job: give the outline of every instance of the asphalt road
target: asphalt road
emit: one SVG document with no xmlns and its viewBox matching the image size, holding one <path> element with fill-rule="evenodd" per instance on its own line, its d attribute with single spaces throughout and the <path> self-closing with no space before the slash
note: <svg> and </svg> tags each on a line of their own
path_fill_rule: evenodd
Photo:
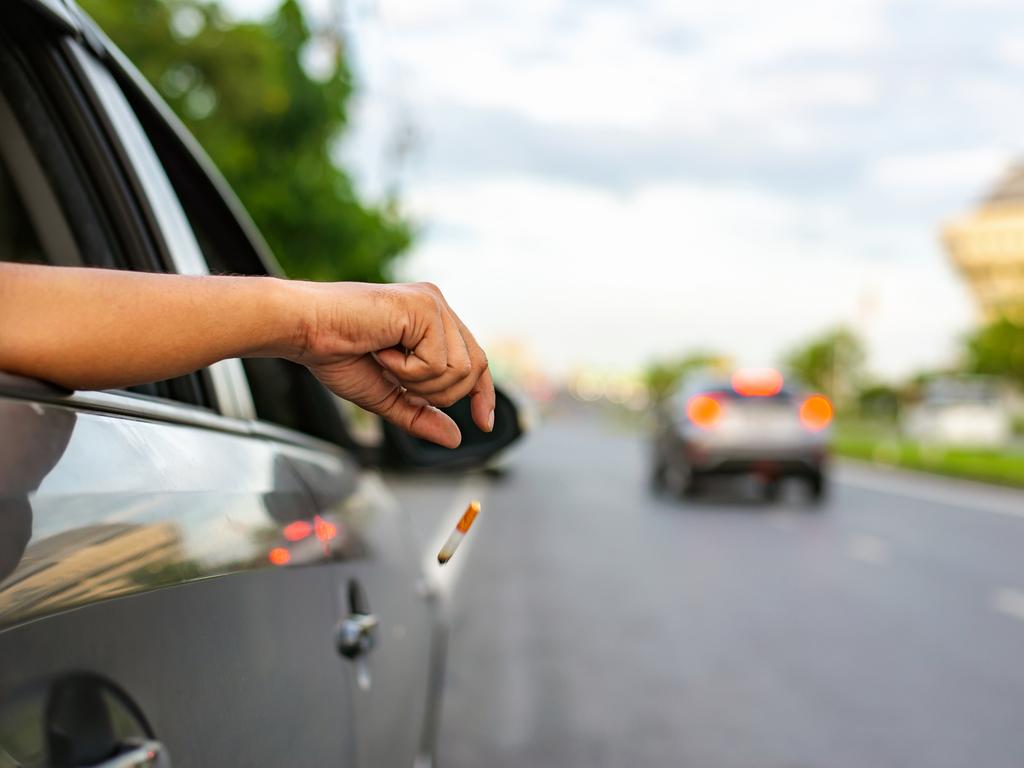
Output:
<svg viewBox="0 0 1024 768">
<path fill-rule="evenodd" d="M 817 511 L 791 489 L 777 504 L 764 505 L 736 486 L 719 487 L 708 498 L 686 504 L 653 495 L 648 489 L 645 443 L 597 418 L 578 415 L 557 418 L 532 435 L 504 480 L 412 481 L 399 494 L 456 513 L 469 495 L 483 496 L 484 509 L 445 577 L 453 612 L 453 635 L 441 754 L 444 768 L 648 766 L 751 767 L 1024 766 L 1024 493 L 846 465 L 837 468 L 831 500 Z M 447 523 L 425 512 L 417 517 L 426 558 Z"/>
</svg>

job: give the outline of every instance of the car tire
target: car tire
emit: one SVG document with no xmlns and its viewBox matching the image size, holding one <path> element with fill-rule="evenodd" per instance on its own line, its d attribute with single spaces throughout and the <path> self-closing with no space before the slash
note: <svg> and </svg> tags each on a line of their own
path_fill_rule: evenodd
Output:
<svg viewBox="0 0 1024 768">
<path fill-rule="evenodd" d="M 689 465 L 681 465 L 665 466 L 663 480 L 666 491 L 674 497 L 682 499 L 691 499 L 698 493 L 699 489 L 697 479 Z"/>
<path fill-rule="evenodd" d="M 807 477 L 807 481 L 808 497 L 812 504 L 816 506 L 821 504 L 827 498 L 828 485 L 824 473 L 819 470 L 813 473 Z"/>
<path fill-rule="evenodd" d="M 649 479 L 651 489 L 656 492 L 663 492 L 666 488 L 666 469 L 664 463 L 660 459 L 656 459 Z"/>
</svg>

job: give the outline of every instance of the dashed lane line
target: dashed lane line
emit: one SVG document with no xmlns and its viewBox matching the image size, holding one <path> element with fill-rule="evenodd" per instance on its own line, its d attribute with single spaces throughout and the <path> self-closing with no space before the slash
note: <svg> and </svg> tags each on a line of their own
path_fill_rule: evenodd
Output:
<svg viewBox="0 0 1024 768">
<path fill-rule="evenodd" d="M 990 604 L 993 610 L 1009 617 L 1024 621 L 1024 591 L 1011 588 L 1002 588 L 995 591 L 992 596 Z"/>
</svg>

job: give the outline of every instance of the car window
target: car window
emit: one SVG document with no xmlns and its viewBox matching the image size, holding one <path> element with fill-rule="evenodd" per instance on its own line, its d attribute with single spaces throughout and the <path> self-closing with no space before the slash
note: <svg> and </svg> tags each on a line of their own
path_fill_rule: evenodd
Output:
<svg viewBox="0 0 1024 768">
<path fill-rule="evenodd" d="M 4 159 L 0 158 L 0 258 L 5 261 L 42 264 L 48 260 L 38 234 L 36 223 L 31 220 Z M 0 135 L 0 142 L 6 143 L 6 139 Z"/>
<path fill-rule="evenodd" d="M 86 266 L 110 268 L 152 268 L 152 261 L 125 234 L 128 227 L 118 225 L 118 212 L 110 210 L 111 196 L 103 183 L 106 169 L 97 167 L 97 158 L 84 151 L 81 134 L 88 130 L 86 119 L 68 120 L 67 85 L 46 68 L 56 61 L 56 46 L 30 18 L 12 14 L 9 27 L 0 31 L 0 260 L 58 266 Z M 198 376 L 192 375 L 126 388 L 126 393 L 173 400 L 191 405 L 207 405 L 205 389 Z"/>
<path fill-rule="evenodd" d="M 69 266 L 82 266 L 83 260 L 53 191 L 24 131 L 15 116 L 5 94 L 9 89 L 4 87 L 0 89 L 0 260 L 36 264 L 53 264 Z"/>
</svg>

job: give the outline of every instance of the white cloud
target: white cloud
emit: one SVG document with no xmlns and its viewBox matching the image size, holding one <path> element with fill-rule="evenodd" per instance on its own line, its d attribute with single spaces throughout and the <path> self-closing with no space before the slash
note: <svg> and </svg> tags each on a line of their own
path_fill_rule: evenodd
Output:
<svg viewBox="0 0 1024 768">
<path fill-rule="evenodd" d="M 960 334 L 973 320 L 972 305 L 937 244 L 937 226 L 991 184 L 1021 144 L 1024 104 L 1016 80 L 1024 55 L 1013 31 L 991 8 L 969 13 L 954 0 L 918 5 L 896 0 L 830 0 L 598 3 L 539 0 L 379 0 L 380 19 L 356 32 L 374 123 L 355 145 L 364 159 L 391 115 L 411 118 L 423 129 L 420 153 L 405 175 L 404 194 L 427 231 L 405 266 L 408 277 L 435 279 L 485 338 L 524 337 L 556 371 L 581 363 L 627 367 L 692 346 L 716 346 L 751 363 L 770 362 L 790 343 L 831 323 L 852 322 L 868 337 L 876 370 L 895 374 L 948 361 Z"/>
<path fill-rule="evenodd" d="M 1004 35 L 996 44 L 996 51 L 999 57 L 1006 63 L 1017 68 L 1024 68 L 1024 34 L 1019 33 L 1015 35 Z"/>
<path fill-rule="evenodd" d="M 1001 174 L 1013 158 L 1011 153 L 995 147 L 979 147 L 970 149 L 885 156 L 880 158 L 868 169 L 867 176 L 869 182 L 885 190 L 903 193 L 913 193 L 921 195 L 938 194 L 946 195 L 951 190 L 959 190 L 968 195 L 975 196 Z"/>
<path fill-rule="evenodd" d="M 949 355 L 948 341 L 969 320 L 969 309 L 950 272 L 935 255 L 931 237 L 916 244 L 925 261 L 886 259 L 866 263 L 859 254 L 880 245 L 842 210 L 826 204 L 809 206 L 746 188 L 677 184 L 653 185 L 623 196 L 580 185 L 550 183 L 522 177 L 419 187 L 412 200 L 418 217 L 434 224 L 406 267 L 410 274 L 444 285 L 455 307 L 486 338 L 523 337 L 552 370 L 565 371 L 580 363 L 636 366 L 658 355 L 707 345 L 733 353 L 747 363 L 772 363 L 786 346 L 807 333 L 838 322 L 856 323 L 877 350 L 877 368 L 890 374 L 941 361 Z M 882 244 L 895 241 L 902 252 L 904 242 L 885 232 Z M 860 309 L 868 293 L 874 308 L 869 314 Z"/>
<path fill-rule="evenodd" d="M 545 124 L 643 130 L 671 128 L 689 135 L 711 138 L 724 129 L 746 131 L 750 140 L 779 138 L 784 144 L 811 139 L 804 113 L 814 107 L 860 108 L 874 99 L 877 87 L 868 73 L 836 66 L 796 72 L 780 66 L 789 58 L 821 52 L 849 52 L 868 48 L 879 40 L 880 3 L 802 3 L 785 14 L 763 3 L 734 1 L 723 4 L 651 4 L 642 12 L 632 6 L 584 5 L 557 6 L 547 2 L 497 5 L 456 4 L 445 0 L 424 11 L 418 3 L 388 2 L 384 6 L 395 81 L 414 81 L 423 109 L 443 108 L 446 104 L 511 111 Z"/>
</svg>

